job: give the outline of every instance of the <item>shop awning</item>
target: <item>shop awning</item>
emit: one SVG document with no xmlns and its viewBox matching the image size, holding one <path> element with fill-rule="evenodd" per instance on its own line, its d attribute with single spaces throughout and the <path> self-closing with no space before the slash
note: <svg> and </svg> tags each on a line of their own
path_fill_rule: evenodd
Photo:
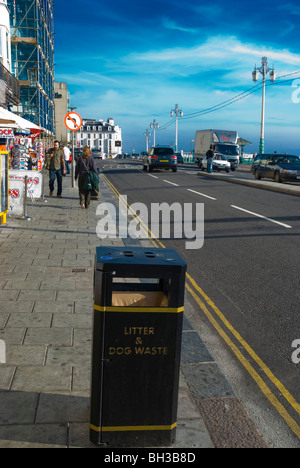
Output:
<svg viewBox="0 0 300 468">
<path fill-rule="evenodd" d="M 30 130 L 34 133 L 38 130 L 43 131 L 44 129 L 25 119 L 1 107 L 0 108 L 0 126 L 7 126 L 11 128 L 29 129 Z M 3 123 L 1 123 L 2 118 L 4 120 L 9 120 L 13 122 L 9 124 Z"/>
<path fill-rule="evenodd" d="M 0 118 L 0 127 L 1 125 L 5 126 L 11 124 L 15 124 L 15 121 L 6 119 Z"/>
</svg>

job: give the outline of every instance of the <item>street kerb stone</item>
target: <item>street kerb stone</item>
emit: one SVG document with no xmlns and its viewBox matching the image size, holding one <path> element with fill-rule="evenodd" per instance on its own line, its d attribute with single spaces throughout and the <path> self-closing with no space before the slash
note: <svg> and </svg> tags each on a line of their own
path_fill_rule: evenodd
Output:
<svg viewBox="0 0 300 468">
<path fill-rule="evenodd" d="M 252 420 L 249 416 L 242 402 L 237 398 L 214 398 L 212 399 L 197 400 L 197 405 L 204 420 L 209 433 L 216 448 L 268 448 L 262 436 L 258 432 Z"/>
</svg>

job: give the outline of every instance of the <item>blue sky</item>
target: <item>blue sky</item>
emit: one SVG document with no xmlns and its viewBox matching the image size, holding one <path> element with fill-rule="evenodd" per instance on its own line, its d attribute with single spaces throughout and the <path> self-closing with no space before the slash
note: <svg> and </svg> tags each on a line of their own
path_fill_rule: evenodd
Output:
<svg viewBox="0 0 300 468">
<path fill-rule="evenodd" d="M 175 123 L 167 125 L 171 121 L 170 112 L 177 103 L 185 116 L 179 120 L 179 149 L 190 150 L 196 130 L 211 128 L 227 130 L 237 130 L 242 137 L 252 142 L 245 150 L 251 152 L 258 151 L 261 107 L 261 90 L 219 110 L 199 116 L 190 115 L 224 102 L 253 87 L 252 74 L 255 65 L 260 66 L 262 57 L 267 55 L 270 67 L 274 66 L 279 77 L 299 71 L 299 73 L 282 78 L 266 89 L 266 116 L 265 151 L 281 151 L 300 154 L 300 36 L 300 4 L 295 2 L 243 0 L 240 4 L 232 0 L 206 2 L 195 0 L 189 3 L 178 0 L 170 0 L 145 2 L 134 0 L 117 0 L 113 2 L 100 0 L 73 0 L 71 4 L 63 1 L 54 3 L 56 81 L 66 81 L 71 95 L 71 105 L 76 107 L 83 118 L 106 119 L 113 116 L 116 123 L 122 127 L 124 150 L 128 152 L 146 150 L 144 133 L 154 118 L 162 127 L 156 134 L 156 142 L 162 144 L 175 144 Z"/>
</svg>

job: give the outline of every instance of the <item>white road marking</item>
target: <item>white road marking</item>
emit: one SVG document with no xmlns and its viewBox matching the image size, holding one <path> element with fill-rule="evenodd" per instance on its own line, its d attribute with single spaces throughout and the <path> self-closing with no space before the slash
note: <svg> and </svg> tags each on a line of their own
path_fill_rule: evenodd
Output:
<svg viewBox="0 0 300 468">
<path fill-rule="evenodd" d="M 179 185 L 170 181 L 166 180 L 162 180 L 165 182 L 174 186 L 179 187 Z"/>
<path fill-rule="evenodd" d="M 252 215 L 268 221 L 279 225 L 284 227 L 288 229 L 292 229 L 292 226 L 282 223 L 271 218 L 266 217 L 262 215 L 252 212 L 242 208 L 238 207 L 234 205 L 231 205 L 232 208 L 239 210 Z"/>
<path fill-rule="evenodd" d="M 186 189 L 191 192 L 207 198 L 213 200 L 215 200 L 216 202 L 217 199 L 202 193 L 195 191 L 191 189 Z"/>
</svg>

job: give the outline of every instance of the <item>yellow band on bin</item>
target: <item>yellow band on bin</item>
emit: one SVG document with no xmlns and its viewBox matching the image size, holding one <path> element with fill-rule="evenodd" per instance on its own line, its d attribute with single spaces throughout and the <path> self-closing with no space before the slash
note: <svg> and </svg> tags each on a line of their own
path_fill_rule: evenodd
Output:
<svg viewBox="0 0 300 468">
<path fill-rule="evenodd" d="M 177 422 L 173 423 L 175 424 L 170 425 L 166 425 L 140 426 L 119 426 L 103 427 L 99 427 L 92 425 L 90 425 L 90 429 L 96 432 L 119 432 L 140 431 L 167 431 L 172 430 L 177 427 Z"/>
<path fill-rule="evenodd" d="M 121 307 L 105 306 L 103 307 L 95 305 L 94 308 L 96 311 L 103 312 L 109 312 L 114 313 L 112 312 L 135 313 L 171 313 L 178 314 L 184 312 L 184 307 L 177 308 L 155 307 L 137 307 L 133 306 L 129 307 Z"/>
</svg>

